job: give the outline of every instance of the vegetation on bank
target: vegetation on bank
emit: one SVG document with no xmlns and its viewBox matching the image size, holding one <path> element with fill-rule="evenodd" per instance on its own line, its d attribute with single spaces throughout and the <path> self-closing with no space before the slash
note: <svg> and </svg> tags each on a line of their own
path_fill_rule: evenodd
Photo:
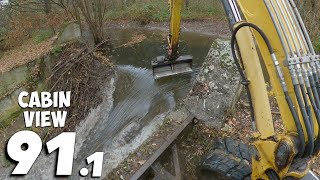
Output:
<svg viewBox="0 0 320 180">
<path fill-rule="evenodd" d="M 84 23 L 90 26 L 90 30 L 93 35 L 96 45 L 104 39 L 104 22 L 109 21 L 137 21 L 142 24 L 146 24 L 152 21 L 160 22 L 169 20 L 169 13 L 168 0 L 110 0 L 106 1 L 98 0 L 92 0 L 88 3 L 83 0 L 75 0 L 71 1 L 67 0 L 13 0 L 6 3 L 1 3 L 4 0 L 0 0 L 0 56 L 2 52 L 21 45 L 27 39 L 31 38 L 38 43 L 43 41 L 54 35 L 65 24 L 71 21 L 77 21 L 80 23 Z M 182 15 L 183 20 L 195 20 L 216 19 L 225 18 L 225 14 L 220 0 L 184 0 Z M 296 1 L 297 5 L 309 31 L 317 51 L 320 51 L 320 13 L 318 10 L 320 7 L 320 1 L 315 0 L 305 1 Z"/>
<path fill-rule="evenodd" d="M 159 21 L 168 21 L 169 15 L 169 8 L 167 0 L 137 0 L 132 3 L 127 3 L 126 5 L 119 3 L 113 3 L 111 8 L 106 15 L 106 20 L 119 20 L 140 21 L 147 22 L 154 21 L 158 22 Z M 182 13 L 182 18 L 185 20 L 201 20 L 220 17 L 218 18 L 224 17 L 224 11 L 222 6 L 220 0 L 185 0 Z"/>
<path fill-rule="evenodd" d="M 307 27 L 309 33 L 311 37 L 314 44 L 315 48 L 318 53 L 320 53 L 320 10 L 319 12 L 320 5 L 320 1 L 316 0 L 302 1 L 295 0 L 296 4 L 299 9 L 301 15 Z"/>
</svg>

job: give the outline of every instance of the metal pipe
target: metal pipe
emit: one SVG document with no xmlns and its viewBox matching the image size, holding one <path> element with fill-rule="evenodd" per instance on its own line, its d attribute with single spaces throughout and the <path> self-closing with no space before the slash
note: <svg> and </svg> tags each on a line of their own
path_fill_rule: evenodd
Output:
<svg viewBox="0 0 320 180">
<path fill-rule="evenodd" d="M 285 9 L 286 15 L 287 13 L 288 18 L 291 23 L 292 28 L 295 29 L 295 35 L 299 43 L 301 49 L 304 55 L 306 56 L 311 54 L 307 45 L 306 46 L 306 41 L 301 37 L 304 37 L 301 30 L 301 27 L 296 27 L 300 25 L 299 24 L 294 22 L 293 17 L 296 18 L 294 14 L 291 14 L 290 16 L 290 9 L 293 13 L 292 7 L 288 8 L 287 4 L 283 1 L 280 1 Z M 308 74 L 308 70 L 310 70 L 309 64 L 304 65 L 303 63 L 302 65 L 302 69 L 304 72 L 304 79 L 306 83 L 306 87 L 308 92 L 310 101 L 315 101 L 310 90 L 310 84 Z M 307 102 L 308 100 L 305 96 L 305 91 L 304 87 L 301 87 L 302 91 L 302 93 L 304 96 L 304 100 L 307 107 L 308 108 L 309 106 Z M 312 114 L 312 112 L 310 110 L 308 114 L 310 117 Z M 313 122 L 310 123 L 313 124 Z M 301 34 L 298 33 L 300 32 Z M 316 112 L 316 109 L 315 110 Z"/>
<path fill-rule="evenodd" d="M 312 112 L 309 105 L 308 100 L 306 96 L 305 88 L 303 84 L 303 79 L 300 71 L 298 71 L 299 81 L 300 86 L 295 85 L 294 88 L 296 95 L 297 100 L 300 107 L 307 132 L 308 136 L 308 140 L 307 151 L 306 155 L 310 155 L 313 153 L 314 147 L 314 139 L 313 141 L 314 134 L 314 130 L 313 132 L 314 126 L 312 116 Z M 300 50 L 298 44 L 299 46 L 299 40 L 297 34 L 295 34 L 291 26 L 288 19 L 291 19 L 287 17 L 286 18 L 285 12 L 279 1 L 276 1 L 277 4 L 283 17 L 287 27 L 290 33 L 289 33 L 293 41 L 293 43 L 296 49 L 296 52 L 300 58 L 301 56 Z M 304 65 L 302 65 L 302 66 L 303 71 L 307 71 Z M 305 77 L 304 81 L 309 82 L 308 77 Z M 304 105 L 301 97 L 301 93 L 304 99 Z M 298 70 L 300 69 L 299 64 L 295 66 L 297 66 Z M 297 89 L 299 86 L 301 91 L 301 92 Z M 312 95 L 308 96 L 311 100 L 312 96 Z"/>
<path fill-rule="evenodd" d="M 294 52 L 291 46 L 290 45 L 290 40 L 287 34 L 288 33 L 285 33 L 286 30 L 284 26 L 281 22 L 281 18 L 279 13 L 275 6 L 275 5 L 272 0 L 270 2 L 273 9 L 279 22 L 279 24 L 283 33 L 284 36 L 287 42 L 287 46 L 289 47 L 290 51 L 290 55 L 291 56 L 287 57 L 287 59 L 294 56 L 295 53 Z"/>
<path fill-rule="evenodd" d="M 276 0 L 276 3 L 284 20 L 287 28 L 288 28 L 289 32 L 289 36 L 290 35 L 294 46 L 296 51 L 296 53 L 300 58 L 301 56 L 301 54 L 299 48 L 297 44 L 298 44 L 295 37 L 294 36 L 294 32 L 290 26 L 290 24 L 287 18 L 284 13 L 284 11 L 280 4 L 278 0 Z M 271 1 L 272 3 L 272 0 Z"/>
<path fill-rule="evenodd" d="M 289 45 L 288 41 L 286 45 L 285 42 L 286 41 L 288 40 L 284 38 L 283 32 L 280 28 L 277 21 L 276 22 L 276 17 L 274 15 L 270 6 L 266 0 L 264 0 L 264 2 L 266 6 L 270 16 L 275 26 L 276 30 L 278 34 L 282 45 L 286 56 L 286 60 L 287 59 L 289 58 L 289 54 L 288 51 L 292 51 L 291 52 L 293 51 L 288 48 L 290 48 Z"/>
<path fill-rule="evenodd" d="M 290 13 L 293 18 L 295 25 L 299 26 L 298 27 L 297 29 L 298 29 L 303 42 L 304 46 L 307 50 L 307 53 L 308 51 L 311 55 L 310 46 L 309 48 L 308 43 L 306 39 L 306 38 L 303 33 L 302 28 L 293 9 L 289 2 L 287 1 L 284 2 L 288 8 Z"/>
<path fill-rule="evenodd" d="M 303 51 L 305 56 L 306 55 L 310 54 L 309 53 L 304 46 L 302 39 L 299 33 L 299 29 L 301 29 L 297 27 L 294 21 L 292 16 L 290 14 L 288 7 L 287 7 L 285 2 L 283 1 L 279 1 L 282 5 L 285 11 L 284 12 L 287 16 L 289 20 L 289 22 L 292 22 L 288 24 L 293 28 L 294 31 L 293 31 L 298 41 L 298 43 L 300 47 L 301 51 Z"/>
<path fill-rule="evenodd" d="M 231 31 L 233 28 L 234 24 L 240 21 L 241 19 L 242 18 L 237 15 L 239 15 L 239 11 L 236 6 L 234 6 L 232 2 L 230 2 L 234 0 L 222 0 L 222 3 L 228 19 L 229 20 L 229 24 Z"/>
<path fill-rule="evenodd" d="M 240 13 L 236 4 L 234 0 L 228 0 L 234 15 L 235 15 L 236 19 L 237 22 L 242 20 Z"/>
</svg>

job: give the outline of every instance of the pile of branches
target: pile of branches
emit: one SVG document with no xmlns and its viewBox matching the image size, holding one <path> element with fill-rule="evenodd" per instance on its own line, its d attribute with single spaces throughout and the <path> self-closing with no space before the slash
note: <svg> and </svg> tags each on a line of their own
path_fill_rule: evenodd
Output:
<svg viewBox="0 0 320 180">
<path fill-rule="evenodd" d="M 113 71 L 112 68 L 111 63 L 105 62 L 107 61 L 99 56 L 104 57 L 94 49 L 90 49 L 82 44 L 77 43 L 65 47 L 59 59 L 53 69 L 51 76 L 47 80 L 47 87 L 51 92 L 62 91 L 71 91 L 71 106 L 64 110 L 68 111 L 68 115 L 65 128 L 57 128 L 49 133 L 46 138 L 52 137 L 64 131 L 73 131 L 80 121 L 84 119 L 91 109 L 97 107 L 101 103 L 103 98 L 101 90 L 106 82 L 111 76 Z"/>
</svg>

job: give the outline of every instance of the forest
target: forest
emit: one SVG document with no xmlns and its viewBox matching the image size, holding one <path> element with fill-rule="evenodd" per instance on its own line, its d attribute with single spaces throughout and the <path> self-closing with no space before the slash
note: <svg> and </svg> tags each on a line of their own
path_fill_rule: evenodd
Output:
<svg viewBox="0 0 320 180">
<path fill-rule="evenodd" d="M 51 37 L 70 22 L 75 21 L 89 27 L 96 44 L 102 41 L 104 32 L 104 24 L 107 22 L 119 22 L 123 23 L 135 21 L 143 24 L 147 24 L 151 22 L 157 22 L 168 21 L 169 13 L 168 2 L 164 0 L 110 0 L 106 1 L 100 0 L 5 0 L 0 0 L 0 57 L 6 51 L 21 45 L 27 40 L 31 39 L 35 43 L 39 43 Z M 220 0 L 185 0 L 182 15 L 184 21 L 200 21 L 214 19 L 218 21 L 222 21 L 226 18 Z M 320 7 L 320 2 L 316 0 L 304 1 L 296 1 L 297 5 L 312 37 L 314 45 L 319 52 L 320 48 L 320 33 L 319 29 L 320 23 L 320 13 L 318 10 Z"/>
</svg>

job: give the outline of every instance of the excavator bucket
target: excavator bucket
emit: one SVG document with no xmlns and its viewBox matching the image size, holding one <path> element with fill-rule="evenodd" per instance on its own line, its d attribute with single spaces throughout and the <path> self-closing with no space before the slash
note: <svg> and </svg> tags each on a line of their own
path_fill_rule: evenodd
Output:
<svg viewBox="0 0 320 180">
<path fill-rule="evenodd" d="M 181 12 L 183 5 L 183 0 L 169 0 L 170 12 L 170 33 L 168 37 L 168 52 L 166 56 L 160 56 L 152 60 L 152 64 L 154 77 L 156 79 L 169 76 L 185 73 L 192 72 L 192 56 L 188 55 L 184 56 L 179 56 L 178 47 L 179 47 L 180 31 L 181 16 Z"/>
<path fill-rule="evenodd" d="M 158 78 L 166 77 L 174 75 L 192 72 L 192 59 L 193 57 L 189 55 L 184 55 L 186 56 L 180 56 L 175 60 L 174 61 L 166 60 L 166 57 L 164 56 L 159 56 L 152 61 L 153 73 L 155 79 L 160 79 Z"/>
</svg>

